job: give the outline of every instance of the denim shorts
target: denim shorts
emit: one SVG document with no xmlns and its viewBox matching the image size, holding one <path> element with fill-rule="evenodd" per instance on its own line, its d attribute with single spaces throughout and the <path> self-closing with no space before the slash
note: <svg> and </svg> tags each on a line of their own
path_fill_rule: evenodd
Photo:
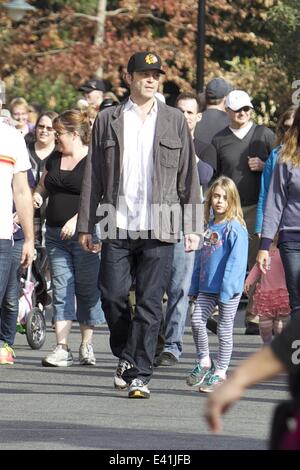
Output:
<svg viewBox="0 0 300 470">
<path fill-rule="evenodd" d="M 52 287 L 54 317 L 54 321 L 69 320 L 77 320 L 79 323 L 91 326 L 102 324 L 105 320 L 104 314 L 101 306 L 100 291 L 98 285 L 98 279 L 100 267 L 100 255 L 84 251 L 80 246 L 77 240 L 77 235 L 68 240 L 61 240 L 60 236 L 61 228 L 46 226 L 46 248 L 50 266 Z M 93 241 L 97 241 L 96 235 Z"/>
</svg>

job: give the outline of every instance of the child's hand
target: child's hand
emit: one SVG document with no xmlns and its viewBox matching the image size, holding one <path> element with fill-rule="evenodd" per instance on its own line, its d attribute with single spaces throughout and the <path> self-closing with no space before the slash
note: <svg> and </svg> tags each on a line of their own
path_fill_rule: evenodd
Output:
<svg viewBox="0 0 300 470">
<path fill-rule="evenodd" d="M 266 250 L 259 250 L 257 256 L 256 261 L 259 267 L 259 268 L 263 274 L 266 274 L 270 264 L 269 259 L 269 252 Z"/>
<path fill-rule="evenodd" d="M 250 283 L 246 281 L 244 285 L 244 291 L 246 295 L 249 295 L 249 291 L 251 287 L 251 284 Z"/>
</svg>

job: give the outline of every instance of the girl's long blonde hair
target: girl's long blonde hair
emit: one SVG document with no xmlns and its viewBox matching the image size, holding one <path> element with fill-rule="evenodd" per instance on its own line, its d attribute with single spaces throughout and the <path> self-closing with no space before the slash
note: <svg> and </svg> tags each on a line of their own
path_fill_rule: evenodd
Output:
<svg viewBox="0 0 300 470">
<path fill-rule="evenodd" d="M 232 179 L 225 176 L 221 176 L 216 180 L 213 183 L 209 188 L 207 193 L 205 202 L 204 207 L 204 211 L 205 223 L 208 224 L 210 217 L 212 204 L 211 206 L 212 197 L 216 187 L 218 186 L 224 190 L 227 196 L 228 208 L 226 214 L 225 220 L 238 220 L 246 229 L 246 223 L 245 223 L 241 206 L 240 197 L 236 186 Z"/>
<path fill-rule="evenodd" d="M 283 138 L 281 151 L 280 149 L 279 153 L 279 163 L 290 163 L 292 167 L 300 166 L 300 107 L 298 107 L 295 113 L 294 120 L 292 125 L 286 132 Z"/>
</svg>

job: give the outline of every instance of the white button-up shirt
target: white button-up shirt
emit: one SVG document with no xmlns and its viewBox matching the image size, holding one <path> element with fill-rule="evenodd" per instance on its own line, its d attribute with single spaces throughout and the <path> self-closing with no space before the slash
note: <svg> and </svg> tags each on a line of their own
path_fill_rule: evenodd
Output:
<svg viewBox="0 0 300 470">
<path fill-rule="evenodd" d="M 142 120 L 139 114 L 137 105 L 129 98 L 124 109 L 124 147 L 119 196 L 117 208 L 117 227 L 128 230 L 137 231 L 153 229 L 151 213 L 153 182 L 153 146 L 157 116 L 157 101 L 155 100 L 153 105 L 144 122 Z"/>
</svg>

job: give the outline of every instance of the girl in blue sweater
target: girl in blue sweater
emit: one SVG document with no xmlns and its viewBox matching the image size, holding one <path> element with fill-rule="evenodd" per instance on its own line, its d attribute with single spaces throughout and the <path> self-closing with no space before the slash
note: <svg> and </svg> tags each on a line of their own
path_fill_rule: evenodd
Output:
<svg viewBox="0 0 300 470">
<path fill-rule="evenodd" d="M 197 354 L 197 360 L 194 368 L 187 378 L 187 384 L 191 386 L 198 386 L 201 392 L 211 392 L 215 387 L 226 379 L 226 373 L 231 358 L 233 343 L 233 325 L 243 288 L 247 265 L 248 247 L 248 235 L 243 217 L 238 191 L 234 183 L 230 178 L 222 176 L 212 184 L 208 191 L 205 204 L 205 217 L 207 228 L 204 234 L 204 243 L 201 250 L 199 284 L 199 292 L 191 322 L 193 335 Z M 218 335 L 219 345 L 216 363 L 213 362 L 210 356 L 206 323 L 216 305 L 219 305 Z"/>
</svg>

